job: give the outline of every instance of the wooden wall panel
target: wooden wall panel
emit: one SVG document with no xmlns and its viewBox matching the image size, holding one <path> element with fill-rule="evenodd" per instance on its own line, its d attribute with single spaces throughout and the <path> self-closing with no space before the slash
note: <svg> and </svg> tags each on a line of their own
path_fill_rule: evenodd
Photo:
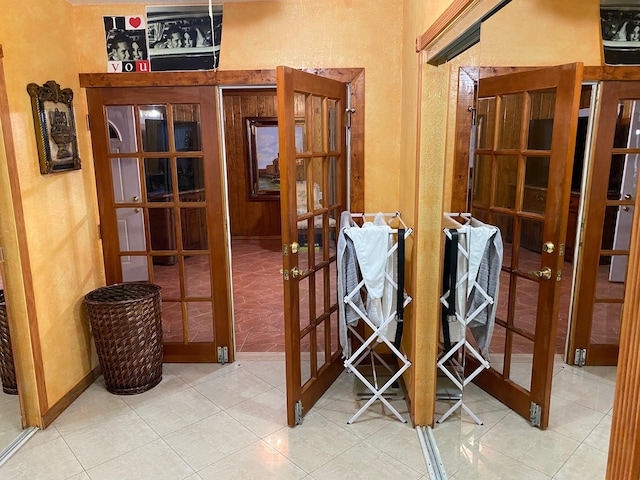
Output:
<svg viewBox="0 0 640 480">
<path fill-rule="evenodd" d="M 223 96 L 227 173 L 231 233 L 232 237 L 267 237 L 280 236 L 280 200 L 249 200 L 249 177 L 245 123 L 245 117 L 277 117 L 277 105 L 275 89 L 271 90 L 225 91 Z"/>
</svg>

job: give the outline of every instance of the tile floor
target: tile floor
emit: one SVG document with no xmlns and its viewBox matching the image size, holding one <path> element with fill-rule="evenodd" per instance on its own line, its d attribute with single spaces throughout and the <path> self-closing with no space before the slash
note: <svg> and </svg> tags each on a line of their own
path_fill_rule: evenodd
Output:
<svg viewBox="0 0 640 480">
<path fill-rule="evenodd" d="M 38 432 L 0 468 L 0 477 L 15 480 L 184 479 L 188 480 L 269 478 L 280 479 L 429 479 L 427 469 L 415 430 L 384 411 L 379 404 L 365 412 L 352 426 L 345 423 L 359 407 L 354 400 L 353 377 L 344 373 L 307 415 L 303 424 L 293 429 L 286 426 L 284 364 L 280 353 L 240 353 L 234 364 L 165 364 L 163 381 L 152 390 L 136 396 L 118 396 L 107 393 L 100 378 L 47 429 Z M 614 368 L 579 368 L 556 364 L 550 429 L 545 432 L 529 427 L 527 422 L 472 385 L 465 392 L 465 401 L 486 424 L 478 427 L 468 417 L 455 414 L 433 430 L 450 480 L 486 479 L 604 479 L 614 382 Z M 393 405 L 406 415 L 404 401 Z"/>
</svg>

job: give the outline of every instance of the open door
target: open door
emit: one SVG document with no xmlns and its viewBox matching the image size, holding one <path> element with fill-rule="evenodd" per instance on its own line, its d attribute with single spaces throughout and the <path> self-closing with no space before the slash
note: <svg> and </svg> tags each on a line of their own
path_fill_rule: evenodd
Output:
<svg viewBox="0 0 640 480">
<path fill-rule="evenodd" d="M 498 226 L 502 233 L 504 248 L 503 263 L 500 275 L 500 292 L 490 356 L 491 368 L 482 372 L 475 380 L 478 385 L 542 429 L 547 428 L 548 422 L 562 270 L 564 255 L 573 161 L 582 75 L 582 64 L 573 64 L 479 79 L 476 118 L 476 148 L 473 154 L 471 212 L 479 220 Z M 467 362 L 470 368 L 477 368 L 477 362 L 471 357 Z"/>
<path fill-rule="evenodd" d="M 347 86 L 341 82 L 283 67 L 277 67 L 277 78 L 279 157 L 282 231 L 286 360 L 287 409 L 288 424 L 292 426 L 301 422 L 303 417 L 343 370 L 343 359 L 338 337 L 338 320 L 336 254 L 338 223 L 341 212 L 347 208 L 347 168 L 345 118 Z"/>
<path fill-rule="evenodd" d="M 625 286 L 636 195 L 640 154 L 640 82 L 607 82 L 601 82 L 599 109 L 589 187 L 586 193 L 586 208 L 580 271 L 571 332 L 569 356 L 574 358 L 574 363 L 589 365 L 617 365 L 621 319 L 624 306 Z"/>
</svg>

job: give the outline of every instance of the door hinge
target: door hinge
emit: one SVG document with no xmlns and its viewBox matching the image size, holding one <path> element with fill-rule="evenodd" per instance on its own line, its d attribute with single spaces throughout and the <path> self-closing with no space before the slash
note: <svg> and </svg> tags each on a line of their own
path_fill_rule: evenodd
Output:
<svg viewBox="0 0 640 480">
<path fill-rule="evenodd" d="M 302 424 L 303 420 L 303 416 L 302 411 L 303 413 L 303 408 L 301 400 L 298 400 L 295 405 L 295 424 L 298 425 Z"/>
<path fill-rule="evenodd" d="M 557 270 L 556 281 L 560 282 L 562 279 L 562 270 Z"/>
<path fill-rule="evenodd" d="M 228 363 L 228 347 L 224 346 L 225 347 L 217 347 L 217 352 L 218 362 L 222 364 Z"/>
<path fill-rule="evenodd" d="M 356 112 L 355 108 L 347 108 L 345 109 L 346 115 L 346 128 L 349 129 L 351 128 L 351 115 L 356 113 L 354 112 Z"/>
<path fill-rule="evenodd" d="M 86 114 L 86 116 L 87 130 L 89 131 L 91 130 L 90 125 L 90 118 L 89 114 Z"/>
<path fill-rule="evenodd" d="M 536 426 L 540 427 L 541 417 L 541 407 L 537 404 L 535 402 L 531 402 L 530 413 L 530 422 L 532 426 L 536 427 Z"/>
<path fill-rule="evenodd" d="M 283 244 L 282 253 L 283 251 L 283 256 L 287 256 L 289 254 L 289 250 L 292 254 L 294 254 L 298 253 L 299 244 L 297 242 L 293 242 L 291 245 Z"/>
<path fill-rule="evenodd" d="M 469 105 L 468 110 L 472 115 L 472 120 L 471 124 L 475 126 L 477 123 L 477 110 L 474 106 L 470 106 Z"/>
<path fill-rule="evenodd" d="M 559 247 L 559 256 L 564 256 L 565 254 L 565 244 L 560 244 Z"/>
<path fill-rule="evenodd" d="M 574 364 L 580 367 L 584 366 L 586 363 L 586 349 L 576 349 L 575 352 Z"/>
<path fill-rule="evenodd" d="M 289 270 L 284 269 L 280 269 L 280 272 L 283 276 L 284 280 L 289 280 Z"/>
</svg>

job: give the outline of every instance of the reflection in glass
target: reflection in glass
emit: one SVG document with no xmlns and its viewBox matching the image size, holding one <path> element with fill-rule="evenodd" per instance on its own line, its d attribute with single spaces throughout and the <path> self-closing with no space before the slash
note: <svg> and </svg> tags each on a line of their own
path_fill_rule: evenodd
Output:
<svg viewBox="0 0 640 480">
<path fill-rule="evenodd" d="M 207 249 L 208 238 L 207 234 L 206 213 L 206 208 L 193 208 L 180 208 L 182 235 L 182 245 L 184 250 L 203 250 Z"/>
<path fill-rule="evenodd" d="M 144 158 L 145 183 L 147 191 L 147 198 L 149 202 L 165 202 L 172 201 L 172 178 L 169 158 Z"/>
<path fill-rule="evenodd" d="M 180 275 L 179 264 L 176 262 L 171 265 L 161 265 L 153 263 L 153 283 L 161 287 L 161 294 L 163 299 L 179 299 L 181 296 L 179 279 Z"/>
<path fill-rule="evenodd" d="M 213 305 L 211 301 L 197 302 L 194 301 L 190 302 L 186 302 L 187 310 L 187 323 L 188 341 L 193 343 L 202 342 L 214 342 L 214 333 L 213 328 L 214 324 L 213 317 Z"/>
<path fill-rule="evenodd" d="M 118 230 L 119 246 L 120 252 L 146 251 L 146 242 L 144 226 L 144 219 L 143 210 L 139 208 L 117 208 L 116 211 Z"/>
<path fill-rule="evenodd" d="M 322 97 L 313 95 L 312 98 L 312 108 L 313 148 L 313 152 L 320 152 L 325 151 L 323 137 L 323 128 L 322 105 Z"/>
<path fill-rule="evenodd" d="M 522 210 L 534 213 L 544 213 L 546 208 L 547 192 L 549 173 L 550 157 L 527 157 L 525 165 L 525 182 L 523 203 Z"/>
<path fill-rule="evenodd" d="M 331 353 L 332 355 L 338 351 L 341 347 L 339 342 L 338 331 L 338 315 L 337 310 L 330 315 L 330 328 L 331 330 L 330 335 Z"/>
<path fill-rule="evenodd" d="M 325 349 L 325 329 L 328 327 L 326 320 L 316 327 L 316 348 L 317 368 L 319 369 L 326 363 L 328 363 L 328 360 Z"/>
<path fill-rule="evenodd" d="M 524 98 L 522 93 L 503 95 L 500 107 L 500 122 L 498 134 L 498 141 L 497 148 L 502 149 L 520 149 L 520 137 L 522 126 L 522 111 L 524 104 Z"/>
<path fill-rule="evenodd" d="M 527 272 L 541 269 L 541 265 L 542 238 L 544 230 L 544 222 L 536 220 L 522 218 L 520 221 L 520 249 L 518 253 L 518 268 L 522 271 Z"/>
<path fill-rule="evenodd" d="M 319 318 L 325 311 L 324 298 L 324 288 L 323 273 L 325 269 L 323 269 L 312 273 L 315 279 L 315 318 Z"/>
<path fill-rule="evenodd" d="M 338 195 L 337 191 L 338 179 L 337 177 L 338 173 L 337 164 L 338 166 L 338 157 L 330 156 L 329 159 L 329 174 L 328 197 L 328 206 L 335 205 L 338 201 Z"/>
<path fill-rule="evenodd" d="M 527 391 L 531 390 L 532 369 L 534 348 L 534 344 L 531 340 L 514 333 L 512 336 L 512 353 L 510 361 L 510 366 L 509 379 L 515 383 L 521 386 Z"/>
<path fill-rule="evenodd" d="M 200 114 L 200 104 L 173 104 L 173 117 L 175 152 L 193 151 L 201 151 Z"/>
<path fill-rule="evenodd" d="M 183 343 L 184 339 L 182 307 L 180 302 L 171 302 L 163 301 L 162 306 L 163 343 Z M 164 299 L 164 291 L 162 294 Z"/>
<path fill-rule="evenodd" d="M 147 264 L 148 266 L 147 256 L 140 256 L 126 255 L 121 257 L 121 262 L 122 278 L 123 282 L 147 281 L 149 280 Z"/>
<path fill-rule="evenodd" d="M 472 181 L 473 188 L 472 193 L 472 199 L 474 204 L 483 205 L 488 205 L 489 203 L 491 179 L 491 155 L 477 155 L 475 161 L 472 173 L 473 178 Z"/>
<path fill-rule="evenodd" d="M 496 100 L 494 96 L 489 98 L 482 98 L 477 101 L 476 133 L 477 137 L 476 144 L 476 148 L 483 149 L 492 149 L 495 126 L 495 106 Z"/>
<path fill-rule="evenodd" d="M 591 333 L 590 340 L 592 344 L 618 344 L 619 340 L 620 326 L 623 304 L 622 302 L 612 303 L 595 301 L 593 307 L 593 312 Z"/>
<path fill-rule="evenodd" d="M 311 201 L 314 206 L 314 211 L 323 207 L 326 207 L 323 192 L 324 188 L 323 186 L 324 182 L 323 167 L 323 159 L 319 157 L 313 157 L 312 161 L 313 169 L 314 187 L 312 191 L 313 197 Z"/>
<path fill-rule="evenodd" d="M 598 270 L 596 289 L 596 299 L 622 299 L 624 294 L 626 275 L 626 266 L 629 255 L 601 255 Z M 615 271 L 621 267 L 625 268 L 621 271 Z M 611 280 L 612 275 L 616 280 Z"/>
<path fill-rule="evenodd" d="M 179 192 L 191 192 L 191 194 L 180 195 L 180 201 L 204 201 L 204 180 L 203 157 L 181 157 L 176 159 L 177 168 L 178 188 Z"/>
<path fill-rule="evenodd" d="M 135 126 L 134 106 L 130 105 L 115 105 L 106 107 L 106 112 L 108 124 L 109 142 L 109 150 L 111 154 L 129 153 L 133 153 L 137 151 L 137 140 Z"/>
<path fill-rule="evenodd" d="M 506 347 L 506 328 L 498 323 L 495 324 L 490 346 L 490 368 L 500 373 L 504 373 L 504 362 Z M 468 331 L 467 337 L 471 342 L 472 336 Z"/>
<path fill-rule="evenodd" d="M 165 105 L 146 105 L 139 107 L 139 123 L 142 136 L 143 150 L 146 152 L 169 152 L 168 144 L 167 113 Z"/>
<path fill-rule="evenodd" d="M 186 297 L 212 297 L 211 280 L 211 275 L 209 255 L 194 255 L 189 257 L 184 258 L 185 288 Z"/>
<path fill-rule="evenodd" d="M 311 324 L 310 311 L 309 301 L 310 289 L 310 280 L 309 276 L 302 278 L 299 282 L 299 297 L 300 301 L 299 310 L 299 321 L 300 331 L 302 331 Z M 300 266 L 297 268 L 300 270 Z"/>
<path fill-rule="evenodd" d="M 311 359 L 310 352 L 311 350 L 310 333 L 300 339 L 300 356 L 301 378 L 301 385 L 304 386 L 311 378 Z"/>
<path fill-rule="evenodd" d="M 111 158 L 111 170 L 113 182 L 114 200 L 117 203 L 135 203 L 140 202 L 142 197 L 140 188 L 140 175 L 137 158 L 118 158 Z"/>
<path fill-rule="evenodd" d="M 553 125 L 553 121 L 556 97 L 555 90 L 546 90 L 530 93 L 530 100 L 531 104 L 527 146 L 531 150 L 550 150 L 551 148 Z"/>
<path fill-rule="evenodd" d="M 337 101 L 333 99 L 327 99 L 328 117 L 328 128 L 329 130 L 328 135 L 329 151 L 332 152 L 336 151 L 337 147 L 336 148 L 338 138 L 337 137 L 340 133 L 337 129 Z"/>
<path fill-rule="evenodd" d="M 174 223 L 174 212 L 172 208 L 149 208 L 149 221 L 150 227 L 151 249 L 156 251 L 161 250 L 176 250 L 176 243 Z"/>
<path fill-rule="evenodd" d="M 511 265 L 513 234 L 513 225 L 514 221 L 512 215 L 493 213 L 493 225 L 499 228 L 503 243 L 503 265 L 510 267 Z"/>
<path fill-rule="evenodd" d="M 514 309 L 513 326 L 531 335 L 535 335 L 536 319 L 537 310 L 531 306 L 536 306 L 539 292 L 539 283 L 522 277 L 517 277 L 515 280 L 516 290 L 515 297 L 517 300 L 514 305 Z"/>
<path fill-rule="evenodd" d="M 495 206 L 513 209 L 515 208 L 515 196 L 517 179 L 518 157 L 513 155 L 496 155 L 496 178 L 494 196 L 493 202 Z"/>
</svg>

